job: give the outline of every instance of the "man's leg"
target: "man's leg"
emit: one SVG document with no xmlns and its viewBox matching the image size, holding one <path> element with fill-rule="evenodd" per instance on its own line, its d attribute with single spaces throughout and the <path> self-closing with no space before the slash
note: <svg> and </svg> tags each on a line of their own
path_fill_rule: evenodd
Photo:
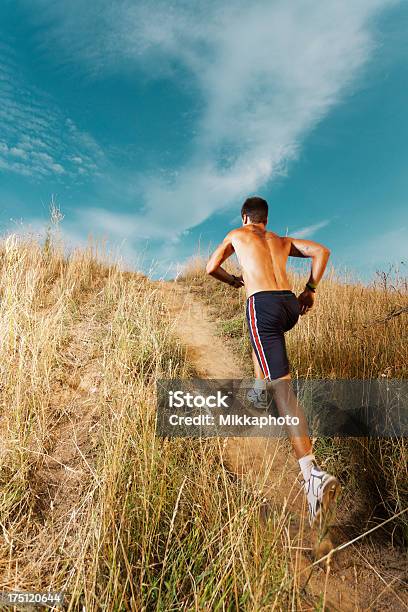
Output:
<svg viewBox="0 0 408 612">
<path fill-rule="evenodd" d="M 259 363 L 258 358 L 253 348 L 252 350 L 252 360 L 253 362 L 255 379 L 261 379 L 263 380 L 265 378 L 261 367 Z"/>
<path fill-rule="evenodd" d="M 283 417 L 287 416 L 298 419 L 298 425 L 288 425 L 287 430 L 288 436 L 291 442 L 295 455 L 298 460 L 312 453 L 312 443 L 308 431 L 308 425 L 302 408 L 297 399 L 292 387 L 290 374 L 271 381 L 270 384 L 279 415 Z"/>
<path fill-rule="evenodd" d="M 258 359 L 253 349 L 252 352 L 252 357 L 254 369 L 254 373 L 255 377 L 254 380 L 253 385 L 249 390 L 247 394 L 247 399 L 257 408 L 262 410 L 266 410 L 267 406 L 266 383 L 262 369 L 259 364 Z"/>
<path fill-rule="evenodd" d="M 266 292 L 253 295 L 247 301 L 247 317 L 251 341 L 258 363 L 255 367 L 255 376 L 259 375 L 259 368 L 270 387 L 280 416 L 298 418 L 298 425 L 287 425 L 287 431 L 303 475 L 305 492 L 308 502 L 310 523 L 313 525 L 332 512 L 339 489 L 339 483 L 335 477 L 320 469 L 316 463 L 312 450 L 312 445 L 308 432 L 308 425 L 302 408 L 299 404 L 292 387 L 285 342 L 284 333 L 295 325 L 299 316 L 299 306 L 294 294 L 284 297 L 276 292 Z M 261 382 L 259 378 L 255 381 Z"/>
<path fill-rule="evenodd" d="M 302 409 L 299 405 L 292 388 L 284 335 L 284 330 L 293 327 L 299 318 L 299 308 L 297 300 L 293 294 L 288 298 L 289 302 L 271 291 L 269 299 L 267 294 L 263 296 L 256 295 L 248 298 L 246 312 L 252 348 L 252 356 L 255 378 L 253 391 L 249 392 L 251 402 L 265 387 L 265 378 L 271 387 L 277 408 L 280 416 L 298 417 L 299 426 L 287 426 L 287 432 L 298 460 L 312 453 L 312 444 L 308 434 L 307 422 Z"/>
<path fill-rule="evenodd" d="M 287 425 L 288 436 L 291 442 L 304 479 L 304 488 L 309 508 L 309 517 L 311 525 L 315 525 L 328 517 L 333 518 L 335 504 L 340 488 L 338 479 L 318 467 L 312 448 L 312 443 L 308 433 L 308 425 L 302 407 L 298 402 L 292 387 L 290 373 L 280 378 L 269 381 L 280 416 L 297 417 L 299 425 Z"/>
<path fill-rule="evenodd" d="M 270 382 L 279 414 L 281 416 L 296 416 L 299 420 L 299 425 L 295 427 L 287 427 L 288 436 L 291 442 L 295 455 L 298 460 L 312 453 L 312 443 L 308 434 L 308 425 L 303 411 L 297 400 L 291 384 L 291 375 L 288 374 L 280 378 Z M 255 383 L 254 388 L 257 388 L 256 381 L 260 380 L 265 381 L 264 374 L 258 360 L 256 353 L 252 349 L 252 358 L 254 367 Z"/>
</svg>

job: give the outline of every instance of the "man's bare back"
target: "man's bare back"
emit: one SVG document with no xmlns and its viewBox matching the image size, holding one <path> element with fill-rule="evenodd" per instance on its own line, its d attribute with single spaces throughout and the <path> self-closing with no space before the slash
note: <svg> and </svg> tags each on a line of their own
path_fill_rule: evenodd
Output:
<svg viewBox="0 0 408 612">
<path fill-rule="evenodd" d="M 291 247 L 290 239 L 285 238 L 264 229 L 256 224 L 251 224 L 237 229 L 230 233 L 231 244 L 235 252 L 241 267 L 243 280 L 246 289 L 247 297 L 258 291 L 291 289 L 286 270 L 286 265 Z"/>
<path fill-rule="evenodd" d="M 310 275 L 304 291 L 298 297 L 301 308 L 300 314 L 305 314 L 314 304 L 314 291 L 324 272 L 330 253 L 329 249 L 323 245 L 312 241 L 287 236 L 282 237 L 273 232 L 266 230 L 266 222 L 254 223 L 248 218 L 243 218 L 243 227 L 231 230 L 209 259 L 207 266 L 207 272 L 219 280 L 236 287 L 245 285 L 246 293 L 248 297 L 259 291 L 274 290 L 290 290 L 291 286 L 286 271 L 288 256 L 307 258 L 312 258 L 312 266 Z M 242 279 L 235 277 L 224 270 L 221 264 L 235 252 L 242 271 Z"/>
</svg>

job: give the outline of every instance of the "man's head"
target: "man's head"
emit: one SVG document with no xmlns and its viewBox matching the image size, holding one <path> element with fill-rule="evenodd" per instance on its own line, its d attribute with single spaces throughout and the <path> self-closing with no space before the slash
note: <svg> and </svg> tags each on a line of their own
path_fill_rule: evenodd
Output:
<svg viewBox="0 0 408 612">
<path fill-rule="evenodd" d="M 267 201 L 259 197 L 251 197 L 246 199 L 241 209 L 241 214 L 243 225 L 250 223 L 262 223 L 266 225 L 268 216 L 268 206 Z"/>
</svg>

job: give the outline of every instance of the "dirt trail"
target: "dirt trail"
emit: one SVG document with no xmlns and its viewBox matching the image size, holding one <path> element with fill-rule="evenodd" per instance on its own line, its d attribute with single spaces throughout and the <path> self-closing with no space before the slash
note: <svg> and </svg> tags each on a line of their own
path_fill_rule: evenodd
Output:
<svg viewBox="0 0 408 612">
<path fill-rule="evenodd" d="M 288 533 L 288 546 L 293 547 L 294 564 L 301 572 L 310 566 L 313 560 L 311 551 L 317 535 L 310 532 L 307 521 L 306 507 L 299 479 L 298 464 L 292 454 L 287 440 L 266 438 L 236 438 L 225 438 L 222 459 L 226 468 L 242 480 L 243 485 L 262 493 L 267 501 L 266 508 L 274 508 L 287 517 Z M 340 610 L 344 612 L 355 610 L 405 610 L 404 597 L 395 592 L 393 586 L 395 582 L 384 579 L 375 567 L 367 561 L 366 550 L 356 551 L 355 546 L 334 557 L 330 566 L 321 567 L 315 566 L 305 592 L 305 609 L 313 609 L 324 598 L 326 610 Z M 243 377 L 242 369 L 237 359 L 217 332 L 216 325 L 209 315 L 208 308 L 184 285 L 174 282 L 161 282 L 159 286 L 169 310 L 173 314 L 174 330 L 185 346 L 189 357 L 201 377 L 218 379 Z M 300 584 L 304 584 L 310 572 L 305 570 L 300 576 Z M 310 608 L 306 601 L 314 601 Z M 374 560 L 377 555 L 372 551 Z"/>
<path fill-rule="evenodd" d="M 230 352 L 225 350 L 225 345 L 221 338 L 216 335 L 213 322 L 209 320 L 206 307 L 182 286 L 175 283 L 161 283 L 161 287 L 166 293 L 166 298 L 169 309 L 174 315 L 175 331 L 187 348 L 188 354 L 200 375 L 204 378 L 224 379 L 242 377 L 242 370 L 236 359 Z"/>
<path fill-rule="evenodd" d="M 186 347 L 188 355 L 201 377 L 217 379 L 239 379 L 243 377 L 243 371 L 238 361 L 218 334 L 214 322 L 210 320 L 206 306 L 182 285 L 163 283 L 162 287 L 166 294 L 167 305 L 174 315 L 175 331 Z M 276 499 L 295 506 L 298 512 L 302 510 L 301 505 L 300 487 L 297 480 L 298 472 L 298 464 L 289 452 L 289 445 L 286 440 L 262 438 L 237 438 L 226 438 L 224 448 L 224 461 L 232 471 L 252 483 L 259 491 L 261 487 L 267 498 L 272 500 Z M 288 499 L 282 499 L 282 490 L 286 494 Z"/>
</svg>

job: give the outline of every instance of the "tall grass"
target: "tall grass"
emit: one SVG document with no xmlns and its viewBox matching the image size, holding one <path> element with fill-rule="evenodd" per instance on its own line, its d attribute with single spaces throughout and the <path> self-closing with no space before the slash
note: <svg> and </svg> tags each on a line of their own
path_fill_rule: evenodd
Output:
<svg viewBox="0 0 408 612">
<path fill-rule="evenodd" d="M 290 356 L 293 376 L 336 379 L 354 379 L 383 377 L 394 378 L 408 378 L 408 346 L 406 340 L 407 313 L 385 319 L 391 314 L 408 305 L 408 280 L 403 277 L 388 279 L 382 275 L 370 285 L 340 277 L 332 268 L 321 283 L 316 296 L 316 305 L 287 336 L 287 345 Z M 196 257 L 185 270 L 182 277 L 183 282 L 195 288 L 219 318 L 221 331 L 225 329 L 227 335 L 237 338 L 236 348 L 245 358 L 249 374 L 252 365 L 246 358 L 250 349 L 249 341 L 245 341 L 247 334 L 244 308 L 245 295 L 243 290 L 235 291 L 225 284 L 216 282 L 205 274 L 205 263 Z M 303 275 L 292 271 L 290 276 L 294 292 L 298 294 L 303 290 L 307 273 Z"/>
<path fill-rule="evenodd" d="M 407 308 L 408 304 L 408 285 L 406 277 L 381 273 L 370 285 L 338 275 L 332 268 L 318 287 L 315 306 L 287 335 L 287 346 L 293 377 L 325 378 L 329 379 L 408 378 Z M 349 498 L 344 503 L 355 510 L 354 520 L 359 522 L 359 529 L 372 525 L 371 521 L 398 513 L 408 507 L 408 446 L 405 438 L 383 439 L 354 438 L 350 439 L 321 439 L 315 441 L 315 448 L 325 466 L 338 474 L 346 485 Z M 245 319 L 245 294 L 243 289 L 235 290 L 225 284 L 216 282 L 205 274 L 205 262 L 197 256 L 186 266 L 181 280 L 206 302 L 218 324 L 220 333 L 226 337 L 241 358 L 245 374 L 250 375 L 252 371 L 251 350 Z M 408 544 L 408 521 L 406 513 L 391 528 L 390 536 Z M 309 274 L 292 270 L 290 274 L 293 290 L 299 295 Z M 231 271 L 237 272 L 231 263 Z"/>
<path fill-rule="evenodd" d="M 64 590 L 66 610 L 111 610 L 178 610 L 185 609 L 228 610 L 300 609 L 302 598 L 299 587 L 298 555 L 281 515 L 273 512 L 267 525 L 262 525 L 259 518 L 263 504 L 262 496 L 237 485 L 223 470 L 217 440 L 159 440 L 155 435 L 155 384 L 159 377 L 188 376 L 191 372 L 184 350 L 172 333 L 172 322 L 158 287 L 140 275 L 122 272 L 115 265 L 101 264 L 92 249 L 77 251 L 66 257 L 49 239 L 45 246 L 10 235 L 0 246 L 1 403 L 0 496 L 1 535 L 0 542 L 0 589 Z"/>
</svg>

